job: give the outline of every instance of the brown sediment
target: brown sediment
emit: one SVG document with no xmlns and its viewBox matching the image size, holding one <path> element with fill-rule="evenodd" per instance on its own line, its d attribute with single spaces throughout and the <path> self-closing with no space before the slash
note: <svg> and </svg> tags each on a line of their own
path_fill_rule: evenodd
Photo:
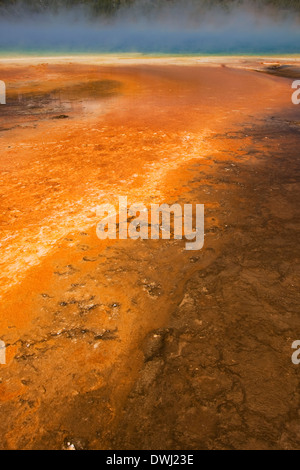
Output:
<svg viewBox="0 0 300 470">
<path fill-rule="evenodd" d="M 298 381 L 289 349 L 299 330 L 296 308 L 297 297 L 296 234 L 299 222 L 296 142 L 299 132 L 287 82 L 248 71 L 213 66 L 147 65 L 106 66 L 63 64 L 2 65 L 0 77 L 8 83 L 8 105 L 1 116 L 1 290 L 0 335 L 7 345 L 8 365 L 0 366 L 1 448 L 61 448 L 66 438 L 88 448 L 192 448 L 297 447 L 299 438 L 289 438 L 297 427 Z M 95 207 L 104 202 L 116 203 L 119 195 L 127 195 L 130 202 L 203 203 L 206 207 L 206 248 L 191 255 L 180 241 L 102 241 L 97 240 Z M 265 439 L 255 429 L 260 425 L 267 432 Z M 266 403 L 269 395 L 277 404 Z"/>
<path fill-rule="evenodd" d="M 268 74 L 284 78 L 299 79 L 300 77 L 300 68 L 299 66 L 289 65 L 283 65 L 279 64 L 273 65 L 266 65 L 262 70 L 263 73 L 268 73 Z"/>
</svg>

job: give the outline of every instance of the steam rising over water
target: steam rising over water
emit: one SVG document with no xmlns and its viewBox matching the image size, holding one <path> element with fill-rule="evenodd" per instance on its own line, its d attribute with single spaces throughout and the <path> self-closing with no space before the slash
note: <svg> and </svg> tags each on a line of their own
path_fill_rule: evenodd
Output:
<svg viewBox="0 0 300 470">
<path fill-rule="evenodd" d="M 114 17 L 109 19 L 102 17 L 93 18 L 89 11 L 79 7 L 70 11 L 62 10 L 56 14 L 48 12 L 33 13 L 23 8 L 2 12 L 0 20 L 0 52 L 11 51 L 31 51 L 112 52 L 183 53 L 298 53 L 300 42 L 299 17 L 292 13 L 280 13 L 269 8 L 260 10 L 246 6 L 236 6 L 229 10 L 218 8 L 204 8 L 202 1 L 197 2 L 189 1 L 184 3 L 166 4 L 162 7 L 146 8 L 147 2 L 140 5 L 121 9 Z"/>
</svg>

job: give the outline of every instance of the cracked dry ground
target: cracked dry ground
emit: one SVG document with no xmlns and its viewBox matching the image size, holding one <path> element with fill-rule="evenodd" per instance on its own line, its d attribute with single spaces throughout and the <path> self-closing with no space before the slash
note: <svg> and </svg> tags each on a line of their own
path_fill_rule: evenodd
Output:
<svg viewBox="0 0 300 470">
<path fill-rule="evenodd" d="M 205 248 L 200 252 L 186 252 L 182 241 L 111 241 L 101 248 L 93 230 L 71 233 L 27 278 L 15 291 L 14 302 L 4 305 L 13 318 L 13 309 L 26 312 L 30 318 L 19 322 L 18 329 L 9 326 L 5 338 L 9 363 L 0 374 L 0 449 L 62 449 L 65 442 L 71 442 L 79 449 L 300 449 L 299 368 L 291 363 L 291 343 L 300 337 L 299 304 L 299 141 L 300 131 L 295 109 L 287 109 L 278 114 L 258 115 L 238 127 L 222 124 L 223 132 L 206 135 L 205 157 L 186 162 L 168 172 L 169 188 L 165 202 L 204 203 L 206 208 Z"/>
<path fill-rule="evenodd" d="M 41 331 L 49 330 L 46 336 L 35 340 L 28 333 L 15 360 L 22 365 L 23 387 L 32 386 L 33 399 L 16 397 L 2 409 L 2 414 L 9 422 L 13 415 L 17 422 L 21 410 L 28 414 L 28 426 L 32 426 L 35 408 L 39 420 L 47 424 L 49 430 L 39 429 L 39 440 L 23 436 L 17 445 L 38 448 L 58 448 L 66 437 L 79 447 L 127 449 L 297 449 L 300 445 L 299 396 L 299 369 L 291 364 L 291 343 L 300 335 L 299 308 L 299 251 L 298 246 L 299 214 L 299 158 L 297 148 L 299 130 L 293 123 L 280 118 L 261 122 L 236 134 L 218 135 L 226 153 L 227 140 L 231 143 L 225 161 L 209 157 L 210 164 L 196 165 L 190 169 L 193 199 L 214 203 L 216 192 L 221 201 L 219 210 L 209 209 L 206 214 L 208 226 L 205 249 L 199 254 L 182 254 L 183 258 L 175 259 L 179 241 L 151 247 L 151 242 L 134 243 L 131 247 L 108 247 L 104 265 L 91 255 L 85 257 L 86 264 L 97 264 L 96 268 L 89 267 L 80 285 L 69 282 L 76 269 L 70 266 L 56 272 L 63 295 L 50 327 L 37 319 Z M 168 325 L 149 332 L 141 345 L 144 362 L 132 388 L 131 381 L 118 383 L 118 374 L 112 369 L 117 378 L 99 386 L 101 374 L 96 367 L 86 376 L 78 374 L 84 353 L 88 359 L 90 345 L 104 342 L 103 355 L 113 355 L 114 342 L 118 340 L 118 331 L 110 330 L 111 320 L 121 309 L 130 312 L 133 305 L 149 311 L 148 298 L 154 301 L 151 322 L 164 325 L 166 316 L 165 294 L 174 300 Z M 45 406 L 35 395 L 51 391 L 51 377 L 47 377 L 47 353 L 53 349 L 59 352 L 51 355 L 59 371 L 64 368 L 63 349 L 74 348 L 74 363 L 69 364 L 69 396 L 62 401 L 56 396 Z M 90 295 L 101 278 L 107 283 L 121 284 L 130 272 L 136 279 L 131 298 L 120 305 L 110 298 L 100 300 Z M 167 292 L 161 292 L 159 267 L 164 272 L 176 270 L 176 262 L 181 266 Z M 67 316 L 76 311 L 80 314 L 72 329 L 66 331 L 63 327 Z M 100 326 L 92 319 L 99 302 L 107 320 Z M 249 136 L 238 157 L 232 150 L 232 138 L 240 148 L 240 137 Z M 81 249 L 88 250 L 89 235 L 83 233 Z M 91 390 L 87 394 L 77 394 L 76 389 L 84 384 Z M 41 304 L 45 305 L 55 293 L 42 294 Z M 136 359 L 133 355 L 126 370 L 135 369 Z M 37 389 L 26 378 L 27 373 L 34 380 L 39 377 Z M 140 329 L 150 329 L 146 319 L 141 319 Z M 119 391 L 112 393 L 112 383 Z M 198 185 L 205 178 L 206 186 Z M 189 267 L 182 269 L 183 260 Z M 174 268 L 168 262 L 171 256 Z"/>
<path fill-rule="evenodd" d="M 299 181 L 299 123 L 273 117 L 235 134 L 222 136 L 226 140 L 249 136 L 252 144 L 242 150 L 243 156 L 237 159 L 231 152 L 227 162 L 216 162 L 219 171 L 199 172 L 194 181 L 204 178 L 217 189 L 221 202 L 219 218 L 226 230 L 221 234 L 222 244 L 219 253 L 203 265 L 214 245 L 208 243 L 199 260 L 194 260 L 200 267 L 185 284 L 183 301 L 173 311 L 167 328 L 151 332 L 144 344 L 145 364 L 126 404 L 117 432 L 112 435 L 112 448 L 140 449 L 300 449 L 299 369 L 291 364 L 291 343 L 300 335 L 299 306 L 299 204 L 300 200 Z M 208 199 L 201 189 L 195 190 L 198 200 Z"/>
</svg>

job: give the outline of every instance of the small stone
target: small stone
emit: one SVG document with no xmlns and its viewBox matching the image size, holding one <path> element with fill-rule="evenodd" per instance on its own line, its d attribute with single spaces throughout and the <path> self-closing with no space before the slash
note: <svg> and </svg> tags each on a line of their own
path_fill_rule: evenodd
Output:
<svg viewBox="0 0 300 470">
<path fill-rule="evenodd" d="M 164 344 L 164 342 L 167 332 L 166 330 L 158 330 L 158 331 L 150 333 L 146 338 L 142 349 L 144 354 L 145 362 L 151 361 L 154 358 L 160 355 L 162 351 Z"/>
</svg>

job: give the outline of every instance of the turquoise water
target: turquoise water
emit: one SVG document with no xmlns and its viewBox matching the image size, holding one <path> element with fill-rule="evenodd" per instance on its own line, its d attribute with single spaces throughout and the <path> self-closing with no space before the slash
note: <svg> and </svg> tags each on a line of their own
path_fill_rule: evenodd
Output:
<svg viewBox="0 0 300 470">
<path fill-rule="evenodd" d="M 147 10 L 129 9 L 109 19 L 105 17 L 92 17 L 77 9 L 63 10 L 56 15 L 46 11 L 40 14 L 34 14 L 29 11 L 18 14 L 2 15 L 0 10 L 0 52 L 1 56 L 10 54 L 33 56 L 39 55 L 102 54 L 110 53 L 117 54 L 123 53 L 127 54 L 138 53 L 150 55 L 200 55 L 204 56 L 247 55 L 251 56 L 300 54 L 300 15 L 292 14 L 285 14 L 258 7 L 250 10 L 244 6 L 230 9 L 197 9 L 197 2 L 181 1 L 180 7 L 173 2 L 160 2 L 166 6 Z"/>
<path fill-rule="evenodd" d="M 200 51 L 191 53 L 183 52 L 182 53 L 178 52 L 148 52 L 124 51 L 108 52 L 102 51 L 96 52 L 95 50 L 89 51 L 83 51 L 72 49 L 55 49 L 57 50 L 42 48 L 44 49 L 29 49 L 23 50 L 18 48 L 14 48 L 9 50 L 1 50 L 0 46 L 0 58 L 31 58 L 45 56 L 50 57 L 73 56 L 81 57 L 88 56 L 108 56 L 118 55 L 130 57 L 147 57 L 151 58 L 178 57 L 225 57 L 263 57 L 267 55 L 269 57 L 295 58 L 300 58 L 300 53 L 292 53 L 284 51 L 263 51 L 265 50 L 257 51 L 236 51 L 224 52 L 225 51 L 204 52 Z"/>
</svg>

